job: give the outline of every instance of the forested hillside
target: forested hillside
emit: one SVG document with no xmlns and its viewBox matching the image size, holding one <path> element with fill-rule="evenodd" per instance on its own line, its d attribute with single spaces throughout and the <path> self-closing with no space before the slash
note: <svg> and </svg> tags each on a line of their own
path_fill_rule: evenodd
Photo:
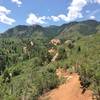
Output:
<svg viewBox="0 0 100 100">
<path fill-rule="evenodd" d="M 20 25 L 13 28 L 9 29 L 5 32 L 1 34 L 0 39 L 0 100 L 37 100 L 39 96 L 48 91 L 57 87 L 64 82 L 64 78 L 59 78 L 56 73 L 57 68 L 62 68 L 66 70 L 70 73 L 76 72 L 79 74 L 80 78 L 80 85 L 81 83 L 83 89 L 88 89 L 92 90 L 94 95 L 95 95 L 97 100 L 100 100 L 100 22 L 98 22 L 94 20 L 86 20 L 88 21 L 77 22 L 73 22 L 59 26 L 55 26 L 43 27 L 38 25 L 32 26 L 28 26 Z"/>
<path fill-rule="evenodd" d="M 30 37 L 28 38 L 33 37 L 44 37 L 42 38 L 46 37 L 49 38 L 47 37 L 51 38 L 50 37 L 52 38 L 56 36 L 58 37 L 56 38 L 60 38 L 64 39 L 69 38 L 76 36 L 76 38 L 79 34 L 79 36 L 82 35 L 88 35 L 97 33 L 99 29 L 100 23 L 100 22 L 98 22 L 94 20 L 86 20 L 88 21 L 75 22 L 67 23 L 69 24 L 64 24 L 60 26 L 56 26 L 54 25 L 46 27 L 43 27 L 39 25 L 27 26 L 23 25 L 19 25 L 13 28 L 9 29 L 3 33 L 2 32 L 1 37 Z"/>
</svg>

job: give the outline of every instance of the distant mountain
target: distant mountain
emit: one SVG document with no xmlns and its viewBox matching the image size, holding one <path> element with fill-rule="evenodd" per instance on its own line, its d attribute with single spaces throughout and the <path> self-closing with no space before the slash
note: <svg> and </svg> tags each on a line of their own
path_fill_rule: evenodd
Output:
<svg viewBox="0 0 100 100">
<path fill-rule="evenodd" d="M 72 38 L 76 38 L 82 36 L 91 35 L 92 34 L 96 34 L 98 30 L 99 32 L 100 28 L 100 27 L 97 26 L 100 26 L 100 22 L 98 22 L 94 20 L 86 20 L 88 21 L 75 22 L 69 23 L 61 26 L 60 28 L 64 30 L 60 31 L 59 35 L 56 37 L 61 39 Z"/>
<path fill-rule="evenodd" d="M 2 32 L 1 37 L 13 37 L 24 38 L 22 37 L 26 38 L 30 38 L 39 39 L 37 38 L 41 39 L 39 38 L 46 39 L 50 38 L 50 39 L 57 35 L 58 32 L 57 32 L 59 28 L 60 27 L 56 26 L 43 27 L 39 25 L 28 26 L 24 25 L 19 25 L 15 27 L 14 27 L 10 29 L 9 29 L 3 33 Z"/>
<path fill-rule="evenodd" d="M 76 22 L 71 22 L 67 24 L 64 24 L 60 26 L 54 26 L 54 25 L 47 27 L 43 27 L 39 25 L 28 26 L 24 25 L 19 25 L 13 28 L 9 29 L 5 32 L 2 35 L 1 33 L 1 37 L 25 37 L 40 38 L 54 38 L 54 37 L 62 39 L 73 38 L 73 37 L 76 38 L 82 36 L 93 34 L 94 34 L 100 31 L 100 22 L 93 20 L 88 20 L 84 21 Z"/>
</svg>

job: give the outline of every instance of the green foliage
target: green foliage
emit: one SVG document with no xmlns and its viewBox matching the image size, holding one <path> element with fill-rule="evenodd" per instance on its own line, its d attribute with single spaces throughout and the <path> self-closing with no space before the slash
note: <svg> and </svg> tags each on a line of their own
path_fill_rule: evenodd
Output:
<svg viewBox="0 0 100 100">
<path fill-rule="evenodd" d="M 5 32 L 5 34 L 1 35 L 0 40 L 0 100 L 37 100 L 38 96 L 56 87 L 61 83 L 63 83 L 65 79 L 62 78 L 60 82 L 56 74 L 56 69 L 60 67 L 70 72 L 70 73 L 74 72 L 74 71 L 79 73 L 82 87 L 84 88 L 88 88 L 88 87 L 93 90 L 94 94 L 96 94 L 97 99 L 100 98 L 100 45 L 99 22 L 88 20 L 89 21 L 78 22 L 74 22 L 60 26 L 52 26 L 44 28 L 38 25 L 34 26 L 17 26 Z M 57 61 L 53 62 L 51 62 L 52 57 L 48 52 L 48 50 L 52 47 L 56 50 L 59 55 Z M 55 38 L 55 36 L 61 39 L 63 44 L 55 46 L 49 44 L 50 39 Z M 68 40 L 72 41 L 68 45 L 64 42 Z M 33 45 L 30 45 L 32 41 Z M 25 50 L 22 49 L 24 48 Z"/>
<path fill-rule="evenodd" d="M 86 37 L 86 38 L 80 40 L 77 46 L 77 48 L 80 44 L 81 50 L 82 51 L 78 51 L 78 53 L 77 58 L 76 58 L 81 67 L 79 67 L 78 71 L 80 75 L 80 77 L 81 83 L 84 88 L 86 88 L 90 86 L 91 88 L 94 92 L 95 95 L 96 93 L 96 95 L 100 100 L 100 60 L 99 62 L 100 56 L 100 44 L 99 46 L 100 42 L 100 34 L 96 35 L 94 35 L 90 37 Z"/>
<path fill-rule="evenodd" d="M 50 67 L 47 66 L 50 61 L 51 61 L 51 57 L 49 53 L 48 54 L 48 49 L 45 44 L 46 44 L 46 42 L 42 40 L 33 41 L 35 40 L 25 38 L 22 40 L 19 39 L 19 41 L 13 40 L 13 38 L 8 38 L 6 39 L 1 39 L 1 49 L 0 54 L 3 54 L 1 55 L 0 64 L 0 70 L 2 75 L 0 78 L 0 90 L 3 90 L 1 91 L 0 92 L 0 99 L 5 100 L 28 99 L 33 100 L 37 99 L 38 96 L 47 91 L 56 87 L 59 83 L 58 77 L 56 75 L 55 70 L 55 66 L 50 65 Z M 25 54 L 22 50 L 24 46 L 27 47 L 27 51 Z M 35 42 L 33 46 L 30 45 L 30 41 L 31 41 Z"/>
<path fill-rule="evenodd" d="M 58 47 L 58 54 L 59 52 L 58 60 L 61 60 L 62 58 L 62 60 L 66 58 L 67 58 L 67 53 L 64 47 L 63 46 L 59 46 L 61 47 Z"/>
</svg>

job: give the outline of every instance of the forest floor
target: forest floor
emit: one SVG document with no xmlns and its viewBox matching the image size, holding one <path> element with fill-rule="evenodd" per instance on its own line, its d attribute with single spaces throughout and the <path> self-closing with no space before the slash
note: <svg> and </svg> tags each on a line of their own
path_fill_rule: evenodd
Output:
<svg viewBox="0 0 100 100">
<path fill-rule="evenodd" d="M 39 100 L 92 100 L 92 91 L 88 90 L 85 91 L 85 93 L 82 93 L 83 89 L 82 91 L 79 79 L 79 76 L 75 73 L 72 74 L 68 76 L 71 77 L 67 80 L 66 81 L 65 83 L 61 85 L 57 88 L 50 91 L 46 93 L 40 97 L 39 96 Z"/>
</svg>

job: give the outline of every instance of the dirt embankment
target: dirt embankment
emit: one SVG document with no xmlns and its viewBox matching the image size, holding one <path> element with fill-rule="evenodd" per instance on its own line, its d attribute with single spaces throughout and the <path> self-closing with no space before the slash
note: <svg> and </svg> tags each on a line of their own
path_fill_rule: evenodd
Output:
<svg viewBox="0 0 100 100">
<path fill-rule="evenodd" d="M 80 88 L 81 86 L 80 85 L 79 76 L 75 73 L 70 76 L 71 77 L 70 80 L 67 80 L 66 83 L 61 85 L 57 88 L 53 90 L 52 90 L 49 92 L 40 97 L 39 100 L 92 100 L 92 92 L 89 90 L 87 90 L 83 95 L 82 93 L 82 89 Z"/>
</svg>

